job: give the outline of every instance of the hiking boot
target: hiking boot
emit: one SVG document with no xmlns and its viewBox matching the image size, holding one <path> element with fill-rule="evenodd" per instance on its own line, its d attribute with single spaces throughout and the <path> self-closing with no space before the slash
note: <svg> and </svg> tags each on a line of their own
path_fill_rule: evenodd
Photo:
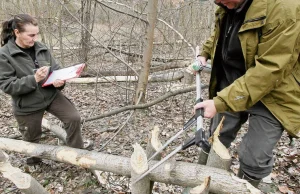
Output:
<svg viewBox="0 0 300 194">
<path fill-rule="evenodd" d="M 83 150 L 84 149 L 89 151 L 93 150 L 93 148 L 94 144 L 92 140 L 89 140 L 88 139 L 84 140 Z"/>
<path fill-rule="evenodd" d="M 33 166 L 41 163 L 42 161 L 42 159 L 35 157 L 30 157 L 26 159 L 26 164 L 30 166 Z"/>
<path fill-rule="evenodd" d="M 256 179 L 252 177 L 251 177 L 245 173 L 240 169 L 239 170 L 237 176 L 238 177 L 242 179 L 247 180 L 250 184 L 256 188 L 258 188 L 258 186 L 260 183 L 262 179 Z"/>
</svg>

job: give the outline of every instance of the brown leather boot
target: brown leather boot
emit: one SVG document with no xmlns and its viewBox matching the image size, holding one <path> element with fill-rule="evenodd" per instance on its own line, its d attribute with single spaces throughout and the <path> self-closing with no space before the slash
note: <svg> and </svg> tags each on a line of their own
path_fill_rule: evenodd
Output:
<svg viewBox="0 0 300 194">
<path fill-rule="evenodd" d="M 257 188 L 258 188 L 258 186 L 262 179 L 256 179 L 251 177 L 245 173 L 240 169 L 239 170 L 237 176 L 242 179 L 246 180 L 252 185 Z"/>
</svg>

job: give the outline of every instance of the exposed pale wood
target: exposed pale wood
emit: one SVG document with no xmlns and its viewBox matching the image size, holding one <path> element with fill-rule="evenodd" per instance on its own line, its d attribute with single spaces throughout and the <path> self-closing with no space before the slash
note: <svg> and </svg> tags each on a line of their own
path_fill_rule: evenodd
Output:
<svg viewBox="0 0 300 194">
<path fill-rule="evenodd" d="M 160 131 L 158 126 L 154 126 L 154 128 L 151 133 L 151 135 L 148 142 L 147 146 L 146 151 L 147 158 L 151 157 L 156 151 L 158 151 L 161 146 L 162 148 L 162 144 L 159 139 L 159 133 Z M 159 154 L 155 157 L 154 156 L 153 160 L 160 160 L 161 158 L 161 153 Z"/>
<path fill-rule="evenodd" d="M 159 150 L 160 147 L 162 147 L 162 144 L 159 139 L 159 135 L 160 131 L 158 126 L 154 126 L 154 128 L 151 132 L 150 139 L 149 137 L 148 143 L 146 149 L 146 154 L 148 159 L 155 153 Z M 160 153 L 151 160 L 160 160 L 162 156 L 162 154 Z M 154 181 L 151 181 L 150 184 L 150 190 L 152 190 L 154 185 Z"/>
<path fill-rule="evenodd" d="M 203 183 L 202 184 L 202 185 L 195 187 L 194 188 L 190 190 L 190 194 L 207 194 L 209 193 L 210 185 L 211 178 L 210 177 L 206 177 Z"/>
<path fill-rule="evenodd" d="M 87 78 L 74 78 L 66 81 L 69 83 L 76 84 L 92 84 L 97 82 L 98 83 L 125 82 L 136 82 L 138 81 L 138 77 L 136 76 L 106 76 L 108 77 L 103 77 L 95 78 L 97 77 Z M 150 79 L 147 81 L 152 82 L 163 82 L 174 81 L 182 79 L 184 77 L 184 73 L 182 72 L 171 72 L 171 73 L 155 75 L 152 75 L 148 77 Z"/>
<path fill-rule="evenodd" d="M 9 157 L 5 152 L 0 149 L 0 172 L 4 175 L 2 176 L 6 178 L 13 182 L 16 186 L 21 191 L 26 194 L 33 194 L 37 193 L 42 194 L 48 194 L 48 193 L 45 188 L 36 181 L 33 177 L 28 174 L 24 173 L 18 168 L 12 166 L 9 161 Z"/>
<path fill-rule="evenodd" d="M 116 174 L 126 176 L 130 176 L 131 169 L 130 166 L 130 158 L 125 157 L 94 152 L 90 152 L 85 150 L 68 147 L 48 145 L 36 144 L 23 141 L 4 138 L 0 138 L 0 149 L 10 151 L 21 153 L 32 156 L 37 156 L 41 158 L 67 163 L 91 169 L 115 173 Z M 242 183 L 233 178 L 232 174 L 224 170 L 192 163 L 180 162 L 176 162 L 172 165 L 168 160 L 148 175 L 151 181 L 167 183 L 188 187 L 193 187 L 197 186 L 204 181 L 205 177 L 211 176 L 211 184 L 210 191 L 218 194 L 227 193 L 239 194 L 242 193 L 249 193 L 245 183 Z M 150 161 L 148 164 L 150 168 L 158 162 L 156 161 Z"/>
<path fill-rule="evenodd" d="M 223 125 L 223 122 L 225 118 L 223 117 L 218 126 L 212 137 L 210 139 L 212 147 L 209 154 L 206 165 L 213 167 L 220 168 L 225 170 L 229 170 L 230 169 L 231 161 L 231 157 L 228 150 L 220 141 L 218 137 Z"/>
<path fill-rule="evenodd" d="M 138 144 L 134 144 L 136 145 L 133 145 L 134 149 L 134 151 L 131 157 L 130 164 L 131 162 L 131 180 L 133 181 L 140 177 L 142 174 L 148 170 L 147 157 L 145 152 L 142 147 Z M 134 184 L 131 184 L 131 193 L 134 194 L 150 194 L 151 192 L 150 185 L 150 181 L 148 177 L 147 176 L 142 179 Z"/>
</svg>

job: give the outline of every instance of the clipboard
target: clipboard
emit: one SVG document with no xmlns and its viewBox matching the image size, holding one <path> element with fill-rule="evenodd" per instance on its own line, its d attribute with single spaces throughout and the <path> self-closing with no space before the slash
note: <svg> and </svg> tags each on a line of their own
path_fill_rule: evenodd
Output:
<svg viewBox="0 0 300 194">
<path fill-rule="evenodd" d="M 53 84 L 54 81 L 58 79 L 61 80 L 65 80 L 63 81 L 74 78 L 79 77 L 85 66 L 85 64 L 83 63 L 81 64 L 76 65 L 61 69 L 57 70 L 55 70 L 49 74 L 48 78 L 47 79 L 42 85 L 42 87 L 48 86 Z"/>
</svg>

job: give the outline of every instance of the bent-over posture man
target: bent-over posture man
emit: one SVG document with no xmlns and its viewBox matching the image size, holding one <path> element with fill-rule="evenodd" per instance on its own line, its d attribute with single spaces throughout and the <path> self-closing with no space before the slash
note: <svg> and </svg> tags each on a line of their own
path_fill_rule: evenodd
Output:
<svg viewBox="0 0 300 194">
<path fill-rule="evenodd" d="M 206 64 L 207 58 L 212 60 L 212 69 L 209 90 L 209 99 L 197 104 L 194 109 L 204 108 L 204 117 L 212 119 L 211 132 L 215 130 L 223 115 L 225 119 L 220 136 L 221 141 L 227 148 L 235 138 L 242 124 L 249 120 L 248 133 L 244 136 L 239 148 L 239 155 L 240 167 L 238 176 L 247 180 L 256 187 L 260 180 L 271 173 L 274 161 L 272 151 L 282 134 L 283 130 L 295 137 L 300 137 L 300 8 L 300 0 L 214 0 L 219 7 L 216 12 L 215 28 L 212 35 L 203 46 L 202 54 L 197 58 L 202 64 Z"/>
</svg>

